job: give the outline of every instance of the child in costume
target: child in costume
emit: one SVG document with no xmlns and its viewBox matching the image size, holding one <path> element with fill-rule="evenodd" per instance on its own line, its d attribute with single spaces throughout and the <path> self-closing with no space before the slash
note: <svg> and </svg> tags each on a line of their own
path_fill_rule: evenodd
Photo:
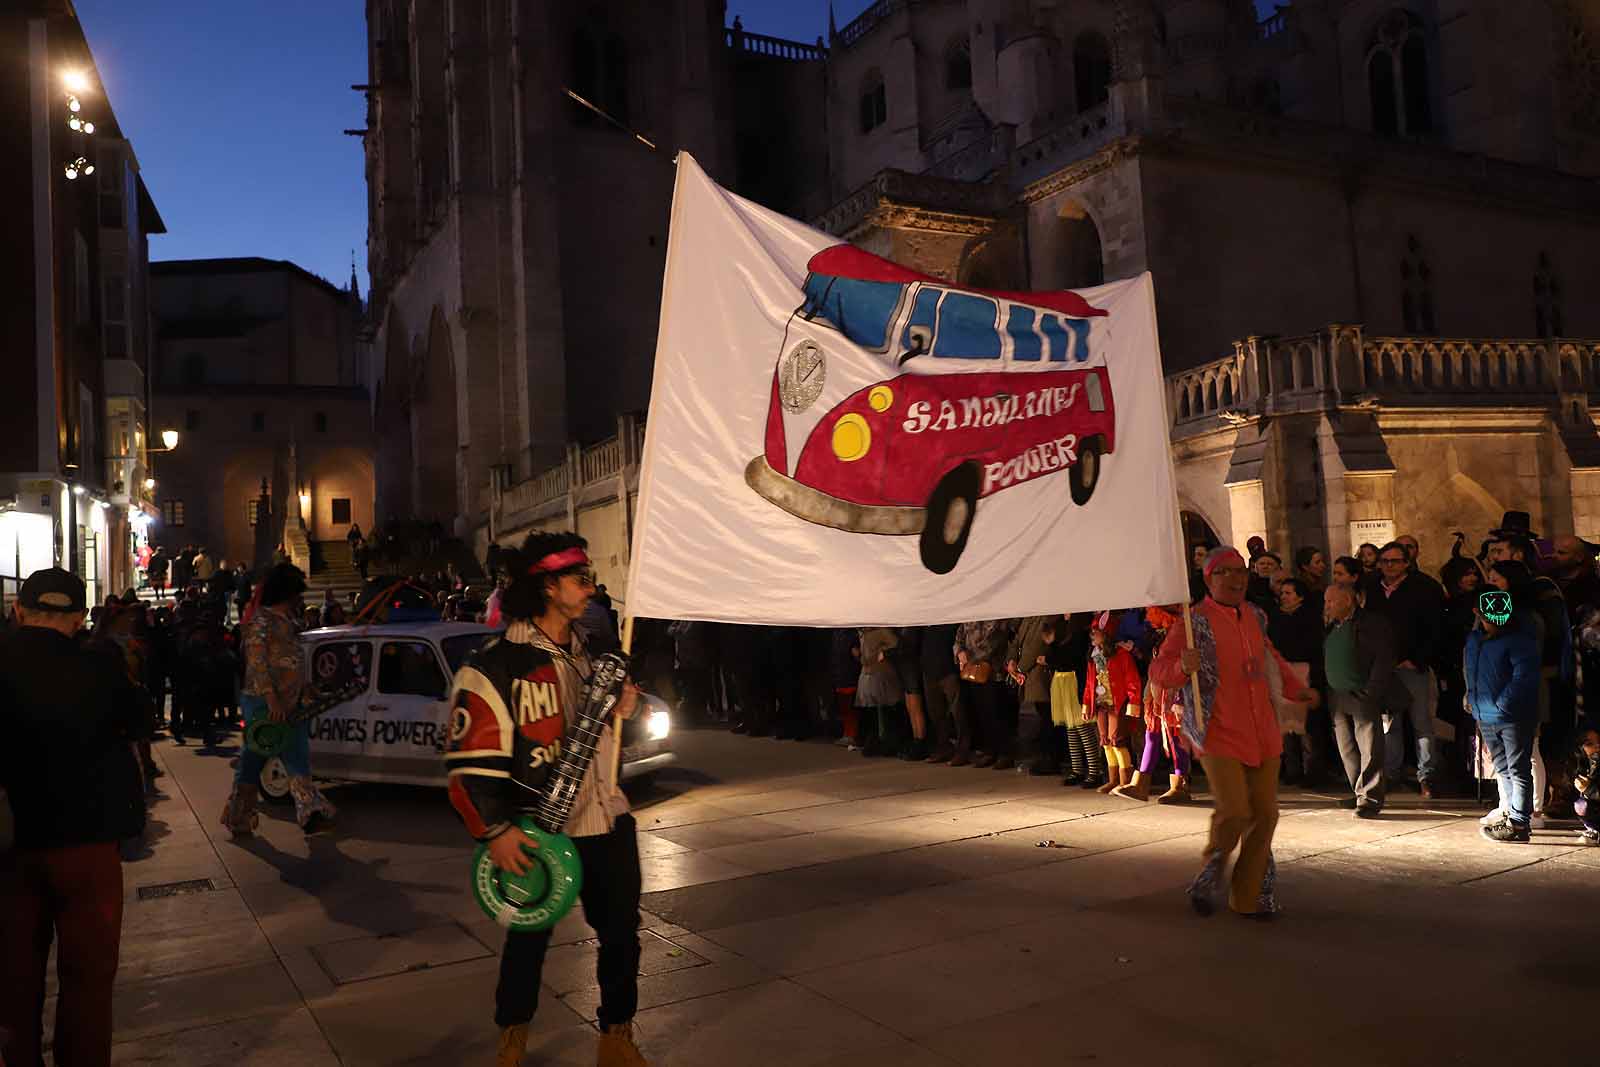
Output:
<svg viewBox="0 0 1600 1067">
<path fill-rule="evenodd" d="M 1119 786 L 1132 785 L 1134 769 L 1127 742 L 1130 729 L 1126 719 L 1142 714 L 1143 685 L 1136 663 L 1127 648 L 1112 644 L 1112 635 L 1115 631 L 1114 620 L 1108 612 L 1098 617 L 1090 633 L 1090 653 L 1086 671 L 1083 703 L 1096 722 L 1099 743 L 1109 768 L 1107 780 L 1097 791 L 1107 794 Z"/>
<path fill-rule="evenodd" d="M 1180 725 L 1182 709 L 1180 695 L 1162 686 L 1152 677 L 1146 684 L 1144 695 L 1145 742 L 1139 766 L 1130 784 L 1112 790 L 1113 794 L 1142 802 L 1149 798 L 1151 776 L 1160 753 L 1164 751 L 1172 762 L 1173 769 L 1168 790 L 1155 799 L 1162 804 L 1185 803 L 1191 799 L 1187 782 L 1190 768 L 1190 754 L 1181 735 Z M 1179 620 L 1169 608 L 1151 607 L 1145 612 L 1146 622 L 1159 635 L 1156 644 Z"/>
<path fill-rule="evenodd" d="M 1107 777 L 1103 752 L 1099 745 L 1096 720 L 1081 701 L 1082 683 L 1088 657 L 1088 615 L 1082 614 L 1044 629 L 1047 663 L 1052 670 L 1052 718 L 1065 732 L 1068 766 L 1062 781 L 1063 786 L 1095 788 L 1105 783 Z"/>
</svg>

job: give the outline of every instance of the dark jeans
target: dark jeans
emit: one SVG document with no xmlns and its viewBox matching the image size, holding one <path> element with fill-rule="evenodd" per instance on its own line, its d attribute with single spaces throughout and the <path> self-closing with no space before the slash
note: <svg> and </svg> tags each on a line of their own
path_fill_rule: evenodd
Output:
<svg viewBox="0 0 1600 1067">
<path fill-rule="evenodd" d="M 601 995 L 598 1017 L 602 1028 L 630 1021 L 637 1011 L 640 946 L 638 937 L 641 877 L 635 825 L 632 815 L 622 815 L 609 834 L 573 838 L 584 870 L 580 897 L 585 919 L 599 937 L 597 974 Z M 525 1024 L 533 1018 L 537 1004 L 542 968 L 553 930 L 526 933 L 508 932 L 496 992 L 495 1022 L 502 1027 Z"/>
<path fill-rule="evenodd" d="M 929 727 L 930 741 L 936 748 L 947 744 L 954 745 L 957 739 L 956 720 L 956 706 L 959 700 L 959 680 L 953 673 L 933 683 L 926 683 L 924 692 L 925 712 Z"/>
<path fill-rule="evenodd" d="M 1052 774 L 1059 763 L 1055 739 L 1055 732 L 1051 718 L 1051 707 L 1049 702 L 1023 701 L 1019 709 L 1017 735 L 1017 759 L 1037 761 L 1042 767 L 1050 768 Z"/>
<path fill-rule="evenodd" d="M 1008 706 L 1010 697 L 1001 691 L 1000 684 L 993 681 L 983 684 L 961 681 L 961 702 L 964 712 L 960 725 L 967 726 L 969 732 L 977 734 L 973 739 L 963 735 L 958 748 L 963 751 L 975 748 L 999 758 L 1011 756 L 1015 735 L 1014 708 Z"/>
<path fill-rule="evenodd" d="M 105 1067 L 111 1063 L 113 985 L 119 961 L 123 883 L 118 843 L 105 842 L 17 853 L 0 861 L 0 980 L 0 1028 L 9 1032 L 9 1040 L 0 1050 L 0 1059 L 11 1067 L 43 1067 L 42 1022 L 46 993 L 46 972 L 52 941 L 56 941 L 59 994 L 54 1028 L 54 1062 L 60 1067 Z"/>
<path fill-rule="evenodd" d="M 1511 821 L 1525 827 L 1530 824 L 1532 812 L 1536 805 L 1532 783 L 1532 756 L 1537 723 L 1504 723 L 1496 725 L 1480 725 L 1480 733 L 1493 761 L 1499 792 L 1501 809 L 1507 813 Z"/>
</svg>

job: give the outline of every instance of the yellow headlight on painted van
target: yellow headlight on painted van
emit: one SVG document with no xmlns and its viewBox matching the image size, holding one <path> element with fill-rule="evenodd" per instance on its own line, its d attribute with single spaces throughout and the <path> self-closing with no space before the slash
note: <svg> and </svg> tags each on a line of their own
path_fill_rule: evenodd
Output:
<svg viewBox="0 0 1600 1067">
<path fill-rule="evenodd" d="M 884 384 L 872 388 L 868 395 L 868 404 L 874 412 L 881 413 L 888 411 L 893 406 L 894 396 L 892 389 Z"/>
<path fill-rule="evenodd" d="M 867 422 L 860 414 L 850 413 L 841 417 L 835 425 L 832 434 L 832 446 L 836 456 L 843 462 L 852 462 L 858 460 L 866 454 L 871 445 L 871 434 Z"/>
</svg>

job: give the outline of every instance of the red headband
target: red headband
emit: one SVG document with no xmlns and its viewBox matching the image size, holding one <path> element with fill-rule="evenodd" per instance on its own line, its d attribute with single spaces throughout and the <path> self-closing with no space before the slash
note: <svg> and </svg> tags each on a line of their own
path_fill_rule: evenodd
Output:
<svg viewBox="0 0 1600 1067">
<path fill-rule="evenodd" d="M 569 549 L 549 554 L 539 560 L 529 568 L 529 575 L 549 574 L 589 564 L 590 560 L 585 550 L 579 547 L 574 547 Z"/>
</svg>

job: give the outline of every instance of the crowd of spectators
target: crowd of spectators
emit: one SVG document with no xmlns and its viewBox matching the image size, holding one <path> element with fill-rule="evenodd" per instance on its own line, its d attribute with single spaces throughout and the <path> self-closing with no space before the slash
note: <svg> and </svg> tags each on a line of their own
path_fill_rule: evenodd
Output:
<svg viewBox="0 0 1600 1067">
<path fill-rule="evenodd" d="M 1519 841 L 1553 819 L 1573 817 L 1595 786 L 1586 715 L 1600 708 L 1600 547 L 1570 535 L 1542 541 L 1514 511 L 1471 550 L 1460 534 L 1436 577 L 1421 568 L 1418 541 L 1409 535 L 1337 558 L 1312 545 L 1276 553 L 1259 537 L 1248 544 L 1248 602 L 1259 610 L 1271 640 L 1300 682 L 1322 694 L 1318 702 L 1277 701 L 1283 749 L 1282 784 L 1342 793 L 1342 804 L 1364 819 L 1378 816 L 1395 790 L 1415 790 L 1424 801 L 1473 795 L 1501 799 L 1483 821 L 1486 837 Z M 803 739 L 827 732 L 861 755 L 1017 771 L 1141 800 L 1164 783 L 1168 803 L 1190 797 L 1191 755 L 1175 724 L 1182 711 L 1150 681 L 1150 663 L 1166 632 L 1182 624 L 1180 604 L 1155 607 L 918 627 L 839 629 L 640 622 L 635 647 L 653 684 L 692 717 L 728 723 L 737 733 Z M 1510 614 L 1497 622 L 1478 603 L 1482 591 L 1504 592 Z M 1195 544 L 1195 601 L 1206 595 L 1198 564 L 1214 545 Z M 1583 837 L 1596 841 L 1600 814 L 1591 806 Z"/>
</svg>

